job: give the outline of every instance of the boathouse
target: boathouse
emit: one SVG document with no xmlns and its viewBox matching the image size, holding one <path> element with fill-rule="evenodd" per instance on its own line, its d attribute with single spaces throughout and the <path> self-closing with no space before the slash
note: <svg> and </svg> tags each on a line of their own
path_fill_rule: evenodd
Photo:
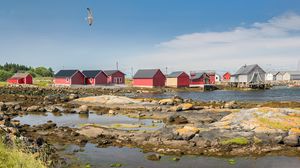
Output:
<svg viewBox="0 0 300 168">
<path fill-rule="evenodd" d="M 13 84 L 31 84 L 33 83 L 33 79 L 32 75 L 31 75 L 28 73 L 17 73 L 15 74 L 10 78 L 7 80 L 8 83 Z"/>
<path fill-rule="evenodd" d="M 65 86 L 72 85 L 84 85 L 85 83 L 85 77 L 83 73 L 78 70 L 61 70 L 55 74 L 54 77 L 54 81 L 53 81 L 55 85 L 67 85 Z"/>
<path fill-rule="evenodd" d="M 108 77 L 103 71 L 99 70 L 85 70 L 81 72 L 84 74 L 85 78 L 85 84 L 88 85 L 106 85 L 107 83 L 107 79 Z"/>
<path fill-rule="evenodd" d="M 173 72 L 167 76 L 166 81 L 166 86 L 171 87 L 179 88 L 180 87 L 189 87 L 190 79 L 189 75 L 183 71 L 175 71 L 177 72 Z"/>
<path fill-rule="evenodd" d="M 210 77 L 205 73 L 204 73 L 196 72 L 198 73 L 192 72 L 190 74 L 191 78 L 190 79 L 190 87 L 204 87 L 204 85 L 209 84 L 210 84 Z"/>
<path fill-rule="evenodd" d="M 163 87 L 165 86 L 166 78 L 164 74 L 162 73 L 160 69 L 142 69 L 137 71 L 133 78 L 133 86 L 136 87 L 147 87 L 151 88 L 156 87 Z"/>
<path fill-rule="evenodd" d="M 125 74 L 119 70 L 105 70 L 104 72 L 107 76 L 108 77 L 107 80 L 107 84 L 125 84 Z"/>
<path fill-rule="evenodd" d="M 265 75 L 266 73 L 259 65 L 255 64 L 253 65 L 245 65 L 240 68 L 231 78 L 231 83 L 232 83 L 239 87 L 254 87 L 262 85 L 264 85 L 265 81 Z"/>
</svg>

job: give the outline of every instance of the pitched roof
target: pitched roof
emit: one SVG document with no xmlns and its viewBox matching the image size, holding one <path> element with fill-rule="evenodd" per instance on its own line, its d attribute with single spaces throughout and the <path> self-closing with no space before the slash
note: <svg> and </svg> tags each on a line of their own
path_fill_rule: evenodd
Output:
<svg viewBox="0 0 300 168">
<path fill-rule="evenodd" d="M 267 73 L 270 74 L 271 74 L 275 76 L 276 75 L 281 72 L 277 71 L 271 71 Z"/>
<path fill-rule="evenodd" d="M 176 71 L 171 73 L 166 77 L 171 78 L 176 78 L 182 74 L 182 73 L 186 73 L 183 71 Z"/>
<path fill-rule="evenodd" d="M 244 75 L 248 74 L 254 69 L 257 67 L 260 67 L 256 64 L 252 64 L 254 65 L 245 65 L 240 68 L 234 75 Z"/>
<path fill-rule="evenodd" d="M 121 72 L 122 73 L 125 75 L 124 73 L 119 70 L 104 70 L 103 72 L 108 76 L 110 76 L 117 72 Z"/>
<path fill-rule="evenodd" d="M 193 73 L 195 74 L 191 76 L 191 80 L 199 79 L 200 78 L 205 74 L 207 73 Z"/>
<path fill-rule="evenodd" d="M 82 73 L 86 76 L 84 77 L 91 78 L 95 78 L 98 74 L 102 72 L 101 70 L 83 70 Z"/>
<path fill-rule="evenodd" d="M 70 77 L 74 75 L 77 71 L 80 71 L 78 70 L 61 70 L 55 74 L 54 77 Z"/>
<path fill-rule="evenodd" d="M 14 74 L 11 78 L 13 78 L 18 79 L 27 77 L 27 76 L 31 74 L 28 73 L 18 73 Z"/>
<path fill-rule="evenodd" d="M 154 77 L 156 73 L 160 71 L 159 69 L 140 69 L 142 70 L 138 70 L 134 76 L 133 78 L 135 79 L 138 78 L 152 78 Z"/>
</svg>

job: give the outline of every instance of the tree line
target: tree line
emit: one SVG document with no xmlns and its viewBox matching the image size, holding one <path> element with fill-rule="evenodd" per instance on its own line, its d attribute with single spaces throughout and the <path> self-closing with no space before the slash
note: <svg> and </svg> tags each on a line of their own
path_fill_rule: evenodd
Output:
<svg viewBox="0 0 300 168">
<path fill-rule="evenodd" d="M 53 77 L 54 73 L 55 72 L 51 69 L 53 68 L 40 67 L 36 67 L 36 68 L 29 66 L 12 63 L 5 63 L 4 65 L 0 65 L 0 81 L 5 81 L 16 73 L 18 72 L 20 73 L 25 72 L 29 73 L 34 77 Z"/>
</svg>

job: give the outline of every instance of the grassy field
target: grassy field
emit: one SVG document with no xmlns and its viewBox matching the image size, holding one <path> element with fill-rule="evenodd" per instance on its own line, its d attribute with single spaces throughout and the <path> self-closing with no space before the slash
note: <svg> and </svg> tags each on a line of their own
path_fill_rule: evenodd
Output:
<svg viewBox="0 0 300 168">
<path fill-rule="evenodd" d="M 7 82 L 4 82 L 0 81 L 0 88 L 2 86 L 6 86 L 7 84 Z"/>
<path fill-rule="evenodd" d="M 53 78 L 51 77 L 37 77 L 33 79 L 33 84 L 37 86 L 44 87 L 46 87 L 52 84 L 53 84 Z"/>
<path fill-rule="evenodd" d="M 36 160 L 33 155 L 21 152 L 16 149 L 7 148 L 7 147 L 0 142 L 0 167 L 3 168 L 45 168 L 47 167 L 43 165 L 41 161 Z"/>
</svg>

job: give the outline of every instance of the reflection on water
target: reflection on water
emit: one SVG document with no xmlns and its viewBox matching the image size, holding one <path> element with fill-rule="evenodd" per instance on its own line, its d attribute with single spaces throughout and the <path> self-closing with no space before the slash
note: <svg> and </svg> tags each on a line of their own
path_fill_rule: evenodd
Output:
<svg viewBox="0 0 300 168">
<path fill-rule="evenodd" d="M 33 113 L 23 116 L 19 116 L 14 119 L 21 121 L 20 122 L 21 124 L 36 125 L 44 124 L 45 123 L 50 120 L 57 124 L 59 126 L 78 127 L 83 125 L 84 124 L 97 124 L 106 126 L 110 126 L 124 124 L 135 125 L 142 126 L 139 128 L 118 128 L 120 129 L 141 130 L 145 130 L 149 131 L 156 130 L 163 127 L 163 123 L 156 122 L 156 120 L 148 119 L 143 119 L 131 118 L 124 115 L 113 115 L 115 116 L 107 115 L 98 115 L 93 113 L 91 114 L 67 114 L 53 113 L 49 113 L 41 114 L 37 113 L 31 114 Z"/>
<path fill-rule="evenodd" d="M 138 94 L 137 97 L 146 97 L 163 98 L 167 98 L 175 96 L 179 96 L 186 99 L 191 99 L 203 101 L 220 101 L 218 100 L 226 101 L 230 101 L 234 100 L 239 101 L 300 101 L 300 88 L 274 88 L 276 89 L 264 90 L 240 91 L 227 91 L 221 90 L 206 92 L 180 92 L 168 93 L 152 94 L 146 93 Z"/>
<path fill-rule="evenodd" d="M 114 147 L 102 148 L 96 148 L 95 145 L 89 143 L 84 147 L 84 151 L 76 153 L 76 157 L 77 157 L 84 163 L 89 163 L 93 167 L 101 168 L 105 168 L 110 167 L 111 164 L 116 163 L 121 163 L 122 167 L 129 168 L 137 168 L 141 167 L 148 168 L 200 168 L 299 168 L 300 163 L 300 159 L 297 157 L 290 157 L 270 156 L 258 158 L 234 158 L 235 161 L 233 165 L 228 162 L 229 158 L 222 158 L 189 156 L 182 156 L 179 161 L 172 161 L 173 156 L 163 156 L 160 161 L 150 161 L 146 159 L 146 156 L 150 154 L 150 153 L 145 154 L 140 151 L 140 149 L 123 147 L 123 148 Z M 72 145 L 67 148 L 66 151 L 68 153 L 80 148 L 78 146 Z"/>
</svg>

